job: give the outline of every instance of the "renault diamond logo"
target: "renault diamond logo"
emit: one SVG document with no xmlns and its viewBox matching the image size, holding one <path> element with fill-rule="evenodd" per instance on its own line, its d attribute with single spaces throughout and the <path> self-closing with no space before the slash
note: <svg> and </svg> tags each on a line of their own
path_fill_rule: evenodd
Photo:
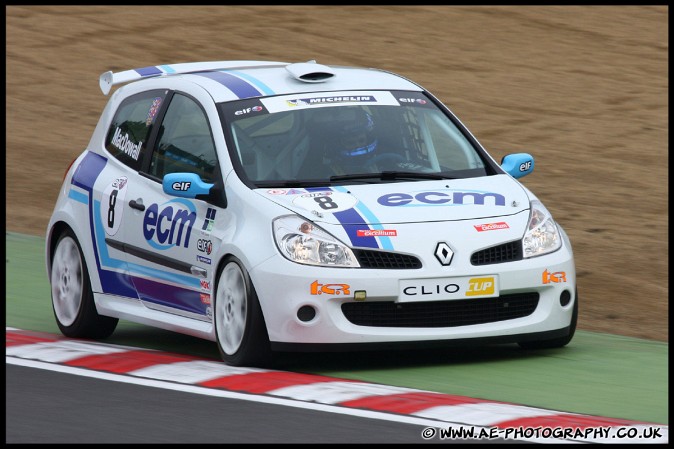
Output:
<svg viewBox="0 0 674 449">
<path fill-rule="evenodd" d="M 443 242 L 439 242 L 437 246 L 435 252 L 435 256 L 443 266 L 451 265 L 450 264 L 453 257 L 453 252 L 449 246 L 449 245 Z"/>
</svg>

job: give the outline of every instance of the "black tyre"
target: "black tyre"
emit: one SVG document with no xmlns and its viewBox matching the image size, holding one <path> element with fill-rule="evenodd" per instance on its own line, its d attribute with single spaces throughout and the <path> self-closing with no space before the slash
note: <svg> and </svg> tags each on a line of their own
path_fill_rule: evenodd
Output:
<svg viewBox="0 0 674 449">
<path fill-rule="evenodd" d="M 214 298 L 214 320 L 217 344 L 222 358 L 227 364 L 235 366 L 267 366 L 271 359 L 271 350 L 266 326 L 255 290 L 247 272 L 239 260 L 234 257 L 230 256 L 224 262 L 218 272 Z"/>
<path fill-rule="evenodd" d="M 103 339 L 109 337 L 117 327 L 118 319 L 100 315 L 96 311 L 88 270 L 79 244 L 72 231 L 68 228 L 59 238 L 52 257 L 50 280 L 53 311 L 59 328 L 65 336 L 73 338 L 80 338 Z"/>
<path fill-rule="evenodd" d="M 572 339 L 575 333 L 578 318 L 579 308 L 579 300 L 577 291 L 576 289 L 575 298 L 575 302 L 573 307 L 572 318 L 570 325 L 568 336 L 548 340 L 521 342 L 518 343 L 521 348 L 529 350 L 560 348 L 567 345 Z"/>
</svg>

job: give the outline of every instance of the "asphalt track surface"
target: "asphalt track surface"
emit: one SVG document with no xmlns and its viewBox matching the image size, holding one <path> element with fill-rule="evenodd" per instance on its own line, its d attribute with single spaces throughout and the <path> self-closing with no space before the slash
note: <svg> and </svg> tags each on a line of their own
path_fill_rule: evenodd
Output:
<svg viewBox="0 0 674 449">
<path fill-rule="evenodd" d="M 102 380 L 19 366 L 7 365 L 7 394 L 6 443 L 218 443 L 222 444 L 281 443 L 423 443 L 421 432 L 425 426 L 420 426 L 277 405 L 214 397 Z"/>
<path fill-rule="evenodd" d="M 420 432 L 425 426 L 267 404 L 212 397 L 126 384 L 7 364 L 7 395 L 6 442 L 185 442 L 244 442 L 249 443 L 334 442 L 341 443 L 380 442 L 423 443 Z M 570 346 L 578 340 L 586 346 L 601 348 L 602 338 L 608 338 L 614 351 L 622 350 L 613 360 L 621 359 L 625 365 L 601 366 L 603 374 L 623 372 L 622 379 L 603 375 L 622 408 L 611 404 L 595 415 L 667 424 L 667 345 L 581 332 Z M 48 295 L 44 290 L 43 247 L 39 238 L 7 234 L 7 325 L 55 333 Z M 360 358 L 320 357 L 316 365 L 300 357 L 289 368 L 327 375 L 440 391 L 439 385 L 428 380 L 426 371 L 433 371 L 432 379 L 439 375 L 436 367 L 428 366 L 428 360 L 422 359 L 397 368 L 394 361 L 367 366 Z M 584 376 L 593 387 L 592 373 L 597 367 L 581 354 L 566 350 L 555 357 L 565 360 L 566 372 L 549 372 L 550 388 L 557 382 L 563 391 L 565 384 L 559 379 L 572 375 L 579 390 L 584 388 L 574 372 L 580 362 L 585 362 Z M 518 372 L 524 383 L 533 381 L 526 376 L 525 370 L 550 358 L 537 356 L 533 360 L 487 359 L 490 371 L 504 367 L 498 378 Z M 178 335 L 169 348 L 157 348 L 213 358 L 210 341 L 195 345 L 193 339 Z M 167 340 L 165 333 L 121 325 L 118 340 L 110 343 L 128 344 L 124 337 L 132 335 L 149 347 L 158 342 L 146 337 L 155 335 L 157 340 Z M 464 358 L 460 366 L 473 373 L 474 382 L 480 383 L 484 359 Z M 516 403 L 539 406 L 532 397 L 519 391 L 518 383 L 505 380 L 496 389 L 512 383 L 515 394 L 523 398 Z M 457 365 L 449 364 L 443 368 L 445 378 L 458 378 L 465 382 Z M 588 413 L 580 400 L 577 408 L 561 407 L 547 401 L 543 406 L 552 409 Z M 471 391 L 471 386 L 456 383 L 449 387 L 454 395 Z M 605 398 L 587 393 L 586 402 L 607 402 Z M 483 396 L 495 400 L 505 400 L 482 387 Z M 644 409 L 637 407 L 633 395 L 640 398 Z M 419 379 L 419 385 L 410 385 L 410 378 Z M 357 367 L 349 371 L 344 365 Z"/>
</svg>

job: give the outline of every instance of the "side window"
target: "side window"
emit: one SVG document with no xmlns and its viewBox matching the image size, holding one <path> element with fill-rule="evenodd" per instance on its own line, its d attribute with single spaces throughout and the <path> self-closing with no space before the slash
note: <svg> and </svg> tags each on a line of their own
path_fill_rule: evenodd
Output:
<svg viewBox="0 0 674 449">
<path fill-rule="evenodd" d="M 106 137 L 105 146 L 108 152 L 125 164 L 136 170 L 140 169 L 143 158 L 147 150 L 147 141 L 155 121 L 156 116 L 166 95 L 164 90 L 146 92 L 129 97 L 121 103 L 110 126 Z"/>
<path fill-rule="evenodd" d="M 217 161 L 215 148 L 207 118 L 204 112 L 195 101 L 183 95 L 176 93 L 172 98 L 161 126 L 149 168 L 149 173 L 159 178 L 163 178 L 164 174 L 178 172 L 189 172 L 198 174 L 205 182 L 212 182 Z"/>
</svg>

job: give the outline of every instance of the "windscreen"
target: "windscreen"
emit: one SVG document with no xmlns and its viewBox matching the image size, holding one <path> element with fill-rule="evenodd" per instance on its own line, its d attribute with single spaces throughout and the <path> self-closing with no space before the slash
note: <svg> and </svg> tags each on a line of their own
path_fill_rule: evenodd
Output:
<svg viewBox="0 0 674 449">
<path fill-rule="evenodd" d="M 456 124 L 423 93 L 402 91 L 352 91 L 312 93 L 260 98 L 220 104 L 223 126 L 237 171 L 244 180 L 261 187 L 292 185 L 320 185 L 350 182 L 385 182 L 415 179 L 450 179 L 490 175 L 482 157 Z"/>
</svg>

